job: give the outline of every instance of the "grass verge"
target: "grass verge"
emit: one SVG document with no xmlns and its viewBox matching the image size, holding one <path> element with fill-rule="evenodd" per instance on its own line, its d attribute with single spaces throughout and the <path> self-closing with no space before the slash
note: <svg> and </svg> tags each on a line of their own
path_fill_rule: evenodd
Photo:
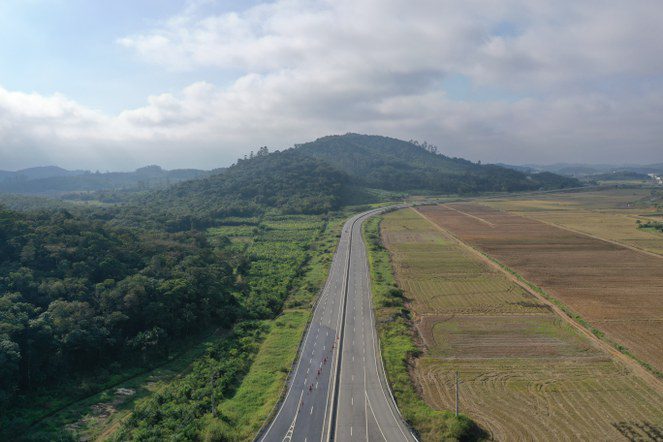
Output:
<svg viewBox="0 0 663 442">
<path fill-rule="evenodd" d="M 415 342 L 415 331 L 410 319 L 410 313 L 405 304 L 403 293 L 396 284 L 391 265 L 388 251 L 383 247 L 380 238 L 380 225 L 381 217 L 373 217 L 363 224 L 363 237 L 367 246 L 371 275 L 374 308 L 383 359 L 388 379 L 399 408 L 404 418 L 415 430 L 423 441 L 458 440 L 477 440 L 483 436 L 477 425 L 469 418 L 463 415 L 455 416 L 452 412 L 433 409 L 421 399 L 409 374 L 410 361 L 421 353 Z"/>
</svg>

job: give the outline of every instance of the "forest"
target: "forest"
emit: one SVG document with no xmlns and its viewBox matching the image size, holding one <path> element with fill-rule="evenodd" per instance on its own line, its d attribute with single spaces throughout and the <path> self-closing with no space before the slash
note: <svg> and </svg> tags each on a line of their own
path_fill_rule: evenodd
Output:
<svg viewBox="0 0 663 442">
<path fill-rule="evenodd" d="M 199 331 L 211 325 L 230 326 L 242 313 L 230 256 L 224 256 L 224 250 L 212 248 L 203 234 L 196 232 L 174 234 L 154 233 L 147 235 L 77 216 L 64 210 L 26 214 L 3 210 L 0 214 L 0 338 L 0 407 L 6 408 L 18 393 L 22 394 L 60 380 L 65 372 L 69 377 L 115 363 L 133 362 L 146 363 L 166 355 L 173 340 Z"/>
</svg>

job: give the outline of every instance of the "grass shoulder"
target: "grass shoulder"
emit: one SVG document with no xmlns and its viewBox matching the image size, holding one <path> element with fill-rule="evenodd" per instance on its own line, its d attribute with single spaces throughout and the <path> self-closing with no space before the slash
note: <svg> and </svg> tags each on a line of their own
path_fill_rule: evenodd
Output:
<svg viewBox="0 0 663 442">
<path fill-rule="evenodd" d="M 415 331 L 410 319 L 410 313 L 406 306 L 402 290 L 397 286 L 392 270 L 389 253 L 381 244 L 380 235 L 380 227 L 381 217 L 373 217 L 364 223 L 363 234 L 368 251 L 372 285 L 373 301 L 382 355 L 388 379 L 399 408 L 404 418 L 417 432 L 423 441 L 456 440 L 475 440 L 481 438 L 481 432 L 473 421 L 465 415 L 455 416 L 452 412 L 433 409 L 421 399 L 409 374 L 409 368 L 412 360 L 422 354 L 415 341 Z"/>
</svg>

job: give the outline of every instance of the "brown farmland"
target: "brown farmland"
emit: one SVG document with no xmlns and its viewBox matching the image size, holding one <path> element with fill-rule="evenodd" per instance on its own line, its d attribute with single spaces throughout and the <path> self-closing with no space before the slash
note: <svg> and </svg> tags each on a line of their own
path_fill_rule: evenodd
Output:
<svg viewBox="0 0 663 442">
<path fill-rule="evenodd" d="M 619 362 L 614 360 L 585 335 L 580 333 L 540 300 L 413 211 L 408 209 L 387 214 L 381 224 L 382 241 L 389 251 L 399 285 L 404 289 L 424 350 L 423 355 L 414 362 L 411 374 L 425 402 L 438 409 L 453 410 L 455 397 L 454 372 L 459 371 L 461 380 L 460 409 L 481 425 L 494 440 L 657 440 L 663 437 L 663 396 Z"/>
<path fill-rule="evenodd" d="M 457 203 L 448 205 L 421 207 L 420 212 L 457 237 L 506 265 L 559 300 L 605 334 L 611 340 L 626 347 L 630 352 L 659 371 L 663 370 L 663 259 L 615 244 L 559 228 L 531 219 L 471 203 Z"/>
</svg>

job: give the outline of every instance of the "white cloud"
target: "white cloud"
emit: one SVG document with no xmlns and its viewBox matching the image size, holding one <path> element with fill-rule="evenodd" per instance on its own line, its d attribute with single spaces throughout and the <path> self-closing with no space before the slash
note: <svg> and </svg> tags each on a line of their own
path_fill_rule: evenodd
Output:
<svg viewBox="0 0 663 442">
<path fill-rule="evenodd" d="M 358 131 L 432 140 L 450 154 L 492 161 L 659 161 L 663 103 L 663 27 L 663 10 L 655 0 L 616 1 L 490 0 L 445 1 L 367 0 L 278 0 L 238 12 L 206 15 L 203 1 L 151 29 L 118 39 L 118 43 L 145 60 L 177 71 L 216 70 L 237 73 L 234 81 L 224 88 L 200 81 L 178 92 L 149 97 L 144 106 L 109 116 L 57 95 L 48 97 L 0 90 L 0 155 L 17 163 L 26 156 L 15 149 L 28 145 L 62 164 L 73 164 L 77 154 L 91 162 L 136 165 L 140 162 L 160 162 L 167 166 L 214 166 L 227 163 L 258 143 L 281 147 L 330 133 Z M 466 76 L 475 89 L 473 99 L 451 99 L 444 82 L 449 74 Z M 500 92 L 503 99 L 490 98 L 481 88 Z"/>
</svg>

